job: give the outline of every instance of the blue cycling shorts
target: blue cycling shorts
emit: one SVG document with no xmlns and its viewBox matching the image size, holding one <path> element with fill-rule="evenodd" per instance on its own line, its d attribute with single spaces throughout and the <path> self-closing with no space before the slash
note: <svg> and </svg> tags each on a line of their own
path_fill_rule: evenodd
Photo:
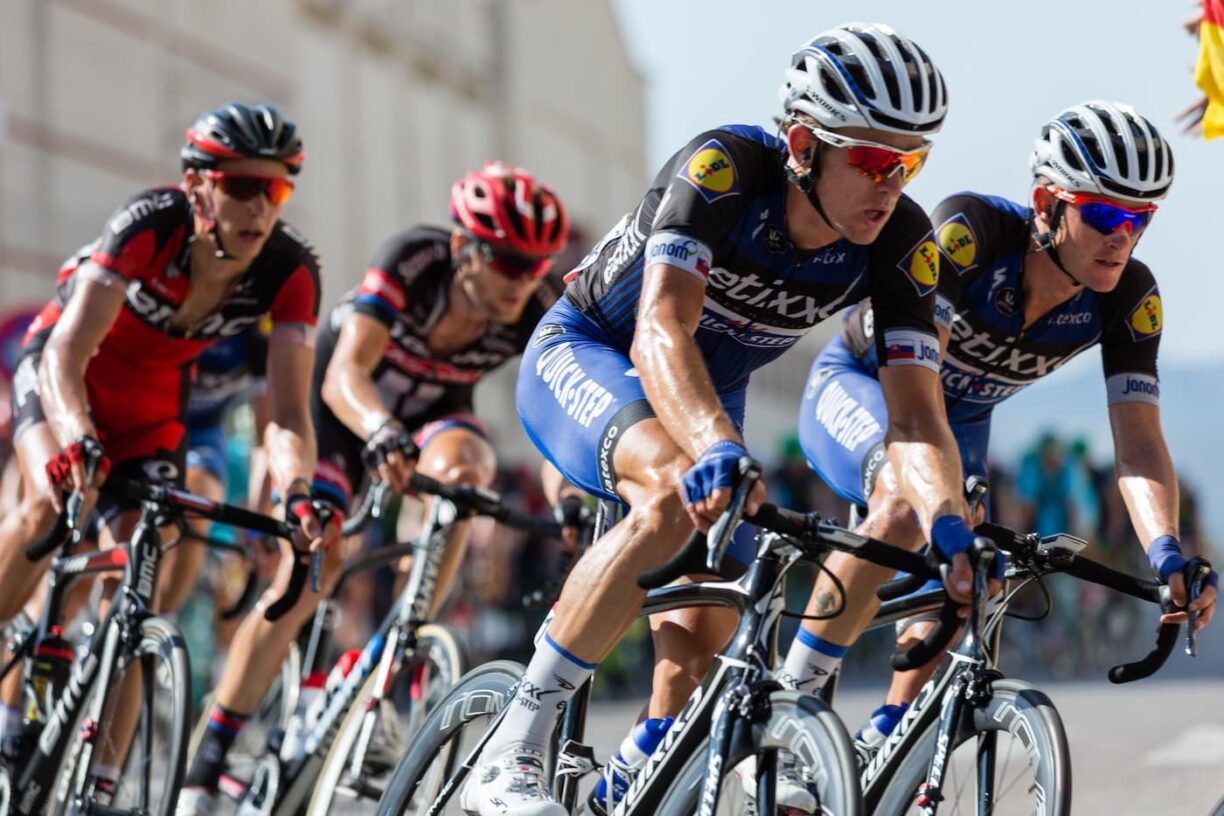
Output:
<svg viewBox="0 0 1224 816">
<path fill-rule="evenodd" d="M 810 467 L 842 498 L 864 508 L 877 476 L 887 460 L 884 439 L 888 424 L 888 413 L 878 378 L 847 349 L 839 336 L 825 346 L 812 365 L 800 407 L 798 429 L 800 443 Z M 986 478 L 990 420 L 988 416 L 966 423 L 952 423 L 951 428 L 958 445 L 965 477 L 972 475 Z"/>
<path fill-rule="evenodd" d="M 219 420 L 208 424 L 192 424 L 188 430 L 188 448 L 186 462 L 188 469 L 201 469 L 212 475 L 225 487 L 227 483 L 228 471 L 226 449 L 226 440 L 222 422 Z"/>
<path fill-rule="evenodd" d="M 649 404 L 636 369 L 627 354 L 612 346 L 600 328 L 577 310 L 563 297 L 546 313 L 537 326 L 523 356 L 516 388 L 517 409 L 528 437 L 568 481 L 594 496 L 623 503 L 617 491 L 613 459 L 619 440 L 635 423 L 656 416 Z M 746 387 L 720 395 L 722 405 L 737 428 L 742 428 L 745 409 Z M 742 561 L 751 560 L 751 536 L 738 534 L 732 555 Z"/>
</svg>

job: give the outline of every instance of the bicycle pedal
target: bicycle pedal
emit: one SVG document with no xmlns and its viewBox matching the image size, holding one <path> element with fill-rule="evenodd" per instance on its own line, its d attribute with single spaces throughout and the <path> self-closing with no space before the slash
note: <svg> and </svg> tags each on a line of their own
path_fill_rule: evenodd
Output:
<svg viewBox="0 0 1224 816">
<path fill-rule="evenodd" d="M 248 790 L 248 783 L 237 777 L 224 772 L 219 778 L 218 783 L 218 791 L 224 796 L 235 801 L 241 800 L 246 794 Z"/>
<path fill-rule="evenodd" d="M 557 771 L 558 775 L 570 776 L 579 779 L 593 772 L 602 766 L 596 759 L 594 749 L 590 746 L 571 739 L 566 741 L 560 750 L 557 757 Z"/>
</svg>

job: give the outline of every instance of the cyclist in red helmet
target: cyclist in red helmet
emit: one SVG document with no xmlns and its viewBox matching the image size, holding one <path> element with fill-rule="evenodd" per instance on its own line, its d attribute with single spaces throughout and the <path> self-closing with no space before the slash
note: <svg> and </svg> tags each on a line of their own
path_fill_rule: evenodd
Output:
<svg viewBox="0 0 1224 816">
<path fill-rule="evenodd" d="M 485 428 L 473 414 L 473 387 L 485 374 L 521 352 L 540 317 L 559 296 L 560 283 L 550 278 L 551 258 L 565 247 L 568 229 L 567 211 L 555 193 L 523 170 L 501 162 L 489 162 L 455 182 L 449 203 L 454 227 L 414 226 L 391 237 L 375 254 L 358 287 L 342 299 L 321 329 L 312 392 L 319 456 L 313 484 L 315 494 L 345 512 L 370 463 L 371 476 L 403 491 L 414 468 L 447 484 L 485 486 L 492 480 L 497 462 Z M 179 813 L 210 813 L 229 746 L 270 685 L 297 630 L 312 616 L 320 596 L 304 591 L 275 627 L 258 617 L 253 624 L 263 632 L 261 647 L 230 661 L 216 690 L 215 722 L 193 759 L 180 800 Z M 444 599 L 466 546 L 466 523 L 454 525 L 438 580 L 438 604 Z M 327 592 L 336 571 L 325 567 L 321 590 Z"/>
<path fill-rule="evenodd" d="M 316 549 L 337 538 L 337 529 L 323 530 L 308 496 L 316 453 L 308 397 L 320 295 L 319 264 L 313 248 L 280 217 L 305 154 L 295 126 L 272 107 L 232 103 L 203 114 L 188 130 L 180 154 L 183 172 L 179 186 L 153 188 L 134 196 L 109 218 L 95 244 L 60 271 L 56 296 L 30 325 L 13 382 L 14 439 L 24 487 L 21 507 L 0 524 L 0 621 L 11 619 L 28 599 L 51 560 L 30 564 L 25 555 L 27 546 L 50 531 L 68 490 L 85 492 L 84 520 L 94 505 L 106 523 L 99 540 L 104 548 L 129 539 L 139 514 L 137 504 L 97 494 L 108 468 L 127 477 L 183 485 L 187 434 L 184 422 L 191 365 L 207 347 L 270 316 L 272 326 L 267 353 L 270 389 L 277 394 L 266 439 L 273 481 L 301 524 L 298 547 Z M 104 748 L 94 755 L 95 805 L 105 806 L 124 763 Z M 83 460 L 90 451 L 106 454 L 96 480 L 89 484 Z M 0 725 L 21 723 L 12 699 L 0 704 Z M 116 711 L 110 726 L 116 734 L 135 726 Z"/>
</svg>

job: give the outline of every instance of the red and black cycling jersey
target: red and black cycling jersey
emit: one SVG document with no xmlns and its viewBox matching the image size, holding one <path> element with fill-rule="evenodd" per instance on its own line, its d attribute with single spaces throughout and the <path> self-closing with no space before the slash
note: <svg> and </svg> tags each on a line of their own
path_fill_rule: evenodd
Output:
<svg viewBox="0 0 1224 816">
<path fill-rule="evenodd" d="M 169 323 L 187 296 L 191 278 L 190 253 L 194 232 L 193 210 L 181 188 L 153 188 L 132 198 L 109 219 L 100 238 L 59 270 L 57 295 L 40 313 L 27 332 L 25 357 L 37 357 L 77 285 L 85 278 L 123 287 L 126 302 L 88 365 L 85 377 L 89 405 L 101 435 L 114 439 L 168 422 L 182 421 L 192 363 L 210 344 L 245 331 L 270 314 L 274 333 L 280 328 L 308 342 L 313 338 L 320 302 L 319 262 L 313 248 L 290 226 L 278 220 L 264 246 L 222 304 L 187 331 L 172 328 Z M 124 454 L 107 446 L 109 455 L 118 462 Z"/>
<path fill-rule="evenodd" d="M 1109 403 L 1129 401 L 1158 402 L 1157 354 L 1163 319 L 1160 293 L 1149 267 L 1132 257 L 1126 265 L 1117 286 L 1107 293 L 1080 288 L 1075 296 L 1043 315 L 1026 328 L 1024 323 L 1023 265 L 1031 234 L 1031 209 L 998 197 L 964 193 L 949 197 L 936 208 L 933 219 L 943 262 L 936 303 L 936 322 L 949 331 L 949 341 L 940 374 L 951 421 L 969 421 L 989 413 L 993 406 L 1056 370 L 1079 353 L 1100 344 Z M 847 315 L 843 337 L 852 351 L 868 362 L 873 352 L 871 303 L 863 302 Z"/>
<path fill-rule="evenodd" d="M 939 258 L 928 217 L 916 203 L 903 195 L 875 242 L 864 247 L 843 239 L 816 250 L 802 250 L 793 245 L 786 229 L 786 203 L 789 184 L 784 172 L 785 146 L 761 127 L 730 125 L 700 134 L 666 163 L 639 205 L 605 236 L 577 267 L 564 296 L 602 330 L 611 346 L 627 353 L 635 331 L 644 267 L 660 261 L 695 275 L 705 283 L 703 310 L 695 337 L 716 389 L 721 393 L 743 386 L 751 372 L 777 357 L 814 326 L 868 294 L 879 304 L 880 358 L 891 364 L 916 364 L 937 369 L 938 356 L 933 319 L 934 293 L 939 276 Z"/>
<path fill-rule="evenodd" d="M 382 357 L 371 375 L 383 401 L 393 415 L 411 428 L 434 416 L 441 405 L 448 411 L 471 410 L 473 386 L 487 373 L 522 352 L 538 320 L 559 296 L 559 286 L 551 279 L 545 279 L 533 295 L 519 320 L 512 324 L 489 323 L 486 331 L 466 346 L 442 357 L 432 352 L 427 339 L 449 307 L 454 270 L 450 250 L 450 230 L 418 225 L 394 235 L 377 250 L 358 287 L 347 294 L 331 313 L 320 333 L 313 392 L 318 395 L 343 322 L 354 312 L 369 316 L 386 325 L 391 335 Z M 319 401 L 320 415 L 331 419 L 331 412 Z"/>
</svg>

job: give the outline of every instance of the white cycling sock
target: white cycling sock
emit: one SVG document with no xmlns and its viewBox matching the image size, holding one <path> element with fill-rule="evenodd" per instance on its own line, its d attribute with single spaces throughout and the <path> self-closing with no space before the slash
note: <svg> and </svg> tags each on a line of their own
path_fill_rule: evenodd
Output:
<svg viewBox="0 0 1224 816">
<path fill-rule="evenodd" d="M 512 744 L 526 742 L 540 749 L 546 746 L 563 706 L 592 675 L 596 666 L 582 661 L 558 644 L 546 633 L 538 645 L 508 712 L 484 749 L 483 756 L 489 759 Z"/>
<path fill-rule="evenodd" d="M 839 668 L 848 647 L 835 644 L 825 640 L 800 627 L 787 655 L 777 679 L 786 687 L 812 694 L 819 692 L 833 673 Z"/>
</svg>

